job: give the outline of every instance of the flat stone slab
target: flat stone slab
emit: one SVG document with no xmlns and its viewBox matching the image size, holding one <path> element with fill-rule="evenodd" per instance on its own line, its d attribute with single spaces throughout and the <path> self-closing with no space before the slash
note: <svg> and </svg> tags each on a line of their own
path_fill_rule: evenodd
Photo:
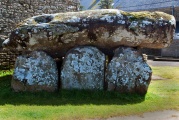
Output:
<svg viewBox="0 0 179 120">
<path fill-rule="evenodd" d="M 125 12 L 120 10 L 114 9 L 103 9 L 99 10 L 92 10 L 76 12 L 72 12 L 51 14 L 46 14 L 29 18 L 20 23 L 17 28 L 13 30 L 9 38 L 2 45 L 12 50 L 27 50 L 31 51 L 36 50 L 44 50 L 48 52 L 52 55 L 59 54 L 64 56 L 68 50 L 76 46 L 83 45 L 91 45 L 105 50 L 109 50 L 121 46 L 137 47 L 152 48 L 162 48 L 166 47 L 170 45 L 172 41 L 176 22 L 174 16 L 161 12 Z"/>
</svg>

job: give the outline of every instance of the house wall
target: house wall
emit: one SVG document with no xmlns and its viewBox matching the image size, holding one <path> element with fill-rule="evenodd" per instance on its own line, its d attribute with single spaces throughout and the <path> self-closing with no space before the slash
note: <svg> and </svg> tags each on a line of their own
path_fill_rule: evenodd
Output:
<svg viewBox="0 0 179 120">
<path fill-rule="evenodd" d="M 179 57 L 179 40 L 173 40 L 172 44 L 170 45 L 171 46 L 163 49 L 162 48 L 161 55 L 163 57 Z"/>
</svg>

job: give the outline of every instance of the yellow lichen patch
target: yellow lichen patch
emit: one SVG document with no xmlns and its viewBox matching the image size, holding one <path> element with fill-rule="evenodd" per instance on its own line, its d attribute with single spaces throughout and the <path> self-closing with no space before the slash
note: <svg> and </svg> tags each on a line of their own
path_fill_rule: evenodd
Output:
<svg viewBox="0 0 179 120">
<path fill-rule="evenodd" d="M 144 18 L 148 19 L 157 20 L 163 18 L 161 19 L 170 20 L 172 19 L 172 16 L 163 12 L 156 11 L 156 12 L 143 11 L 139 12 L 127 12 L 121 11 L 122 14 L 128 16 L 130 16 L 136 19 L 144 19 Z"/>
<path fill-rule="evenodd" d="M 63 15 L 59 14 L 55 16 L 53 20 L 54 21 L 62 21 L 64 17 Z"/>
<path fill-rule="evenodd" d="M 158 19 L 162 18 L 161 17 L 165 20 L 171 20 L 172 18 L 172 16 L 163 12 L 155 11 L 157 12 L 152 12 L 152 17 Z"/>
<path fill-rule="evenodd" d="M 127 12 L 121 11 L 121 12 L 123 15 L 135 17 L 140 19 L 141 18 L 149 17 L 150 12 L 146 11 L 138 12 Z"/>
</svg>

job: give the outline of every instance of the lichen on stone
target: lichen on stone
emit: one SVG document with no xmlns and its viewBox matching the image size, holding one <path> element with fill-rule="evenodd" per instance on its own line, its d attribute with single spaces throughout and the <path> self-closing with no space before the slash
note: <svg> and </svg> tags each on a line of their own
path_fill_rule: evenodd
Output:
<svg viewBox="0 0 179 120">
<path fill-rule="evenodd" d="M 106 80 L 108 83 L 108 90 L 115 90 L 121 93 L 133 93 L 146 94 L 148 87 L 149 84 L 151 80 L 152 71 L 151 69 L 145 61 L 143 60 L 142 55 L 139 54 L 135 49 L 127 47 L 119 47 L 119 48 L 115 50 L 115 54 L 113 58 L 110 62 L 107 68 L 106 75 Z"/>
<path fill-rule="evenodd" d="M 15 91 L 36 91 L 43 90 L 52 91 L 57 90 L 58 84 L 58 74 L 56 64 L 52 58 L 45 53 L 40 51 L 35 51 L 28 55 L 19 56 L 16 61 L 13 77 L 12 82 L 12 87 L 13 87 Z M 17 86 L 16 84 L 18 83 L 22 85 Z"/>
<path fill-rule="evenodd" d="M 4 42 L 4 46 L 10 49 L 27 50 L 31 51 L 34 50 L 44 50 L 48 52 L 54 57 L 53 53 L 60 51 L 63 53 L 61 57 L 65 55 L 67 51 L 73 47 L 80 45 L 91 45 L 99 48 L 106 49 L 112 49 L 121 46 L 139 47 L 150 48 L 162 48 L 166 47 L 170 45 L 173 39 L 173 32 L 175 28 L 175 21 L 174 17 L 165 13 L 159 12 L 149 12 L 145 11 L 141 12 L 125 12 L 120 10 L 114 9 L 103 9 L 99 10 L 92 10 L 76 12 L 59 13 L 51 14 L 46 14 L 32 17 L 27 19 L 20 23 L 16 29 L 12 31 L 9 39 L 10 41 L 8 44 Z M 10 44 L 13 42 L 14 45 Z"/>
<path fill-rule="evenodd" d="M 64 62 L 62 66 L 61 77 L 62 88 L 65 89 L 103 89 L 104 77 L 105 59 L 105 55 L 96 48 L 94 47 L 87 46 L 83 47 L 78 47 L 71 50 L 68 53 L 64 59 Z"/>
</svg>

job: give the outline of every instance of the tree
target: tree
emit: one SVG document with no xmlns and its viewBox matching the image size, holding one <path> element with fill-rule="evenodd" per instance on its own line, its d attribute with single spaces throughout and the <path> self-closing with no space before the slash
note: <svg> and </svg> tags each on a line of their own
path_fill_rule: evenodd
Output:
<svg viewBox="0 0 179 120">
<path fill-rule="evenodd" d="M 101 10 L 102 9 L 109 9 L 113 8 L 112 3 L 113 5 L 113 0 L 100 0 L 100 3 L 98 4 Z"/>
</svg>

